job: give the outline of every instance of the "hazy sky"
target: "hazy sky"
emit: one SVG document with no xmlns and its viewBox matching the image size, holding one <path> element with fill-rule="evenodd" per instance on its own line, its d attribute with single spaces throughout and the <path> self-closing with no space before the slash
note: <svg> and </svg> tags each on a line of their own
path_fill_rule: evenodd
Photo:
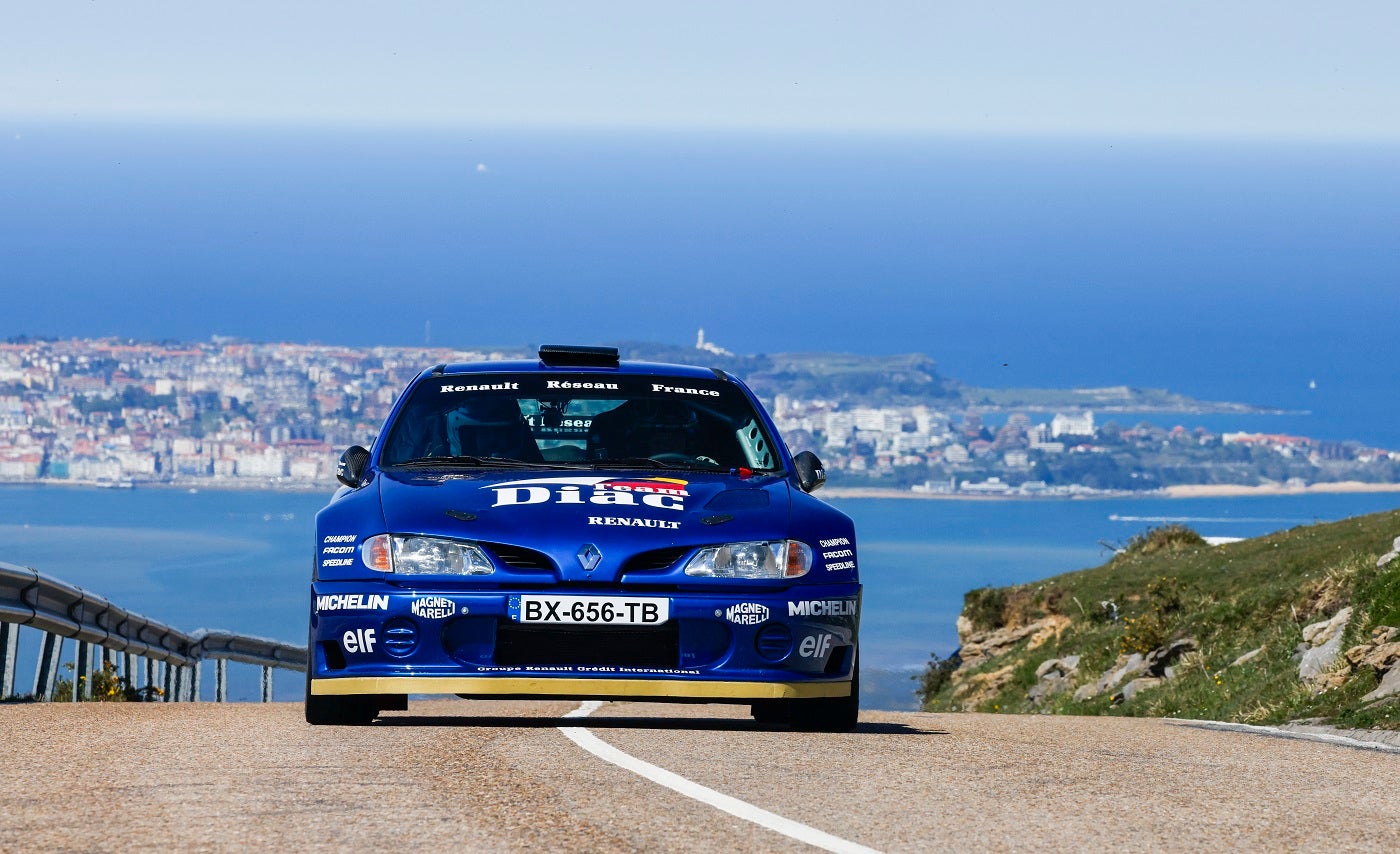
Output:
<svg viewBox="0 0 1400 854">
<path fill-rule="evenodd" d="M 0 116 L 14 118 L 262 123 L 484 126 L 559 126 L 1042 134 L 1124 133 L 1400 139 L 1400 3 L 1380 2 L 1037 0 L 1030 2 L 654 2 L 364 2 L 360 0 L 246 0 L 230 3 L 149 0 L 9 1 L 0 19 Z"/>
</svg>

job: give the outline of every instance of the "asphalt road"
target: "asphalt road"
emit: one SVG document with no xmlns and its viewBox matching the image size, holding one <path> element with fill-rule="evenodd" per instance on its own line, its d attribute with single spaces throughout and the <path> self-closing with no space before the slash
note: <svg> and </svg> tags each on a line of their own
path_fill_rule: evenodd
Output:
<svg viewBox="0 0 1400 854">
<path fill-rule="evenodd" d="M 1263 849 L 1397 850 L 1400 846 L 1400 755 L 1141 719 L 863 713 L 860 730 L 851 734 L 804 734 L 757 726 L 738 707 L 608 703 L 583 720 L 562 718 L 578 703 L 424 701 L 369 728 L 311 728 L 302 722 L 300 704 L 47 704 L 0 706 L 0 850 L 104 851 L 152 846 L 176 850 L 359 850 L 363 849 L 780 851 L 815 849 L 659 785 L 590 754 L 564 736 L 560 726 L 583 726 L 614 748 L 729 796 L 860 845 L 891 851 L 1022 849 L 1199 850 L 1224 846 Z"/>
</svg>

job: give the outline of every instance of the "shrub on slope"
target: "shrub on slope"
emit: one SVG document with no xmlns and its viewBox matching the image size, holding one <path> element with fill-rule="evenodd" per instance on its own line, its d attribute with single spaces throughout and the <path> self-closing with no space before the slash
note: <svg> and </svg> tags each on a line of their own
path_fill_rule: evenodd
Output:
<svg viewBox="0 0 1400 854">
<path fill-rule="evenodd" d="M 1144 533 L 1106 564 L 1031 584 L 970 592 L 961 627 L 965 649 L 997 635 L 1016 642 L 986 659 L 972 658 L 949 675 L 947 662 L 930 663 L 944 672 L 922 678 L 925 709 L 1170 716 L 1264 723 L 1320 717 L 1340 725 L 1400 728 L 1400 699 L 1364 703 L 1362 698 L 1377 687 L 1381 671 L 1371 666 L 1342 667 L 1324 680 L 1303 682 L 1295 655 L 1306 627 L 1352 609 L 1339 642 L 1342 651 L 1370 643 L 1377 626 L 1400 626 L 1400 559 L 1378 568 L 1377 559 L 1400 533 L 1400 510 L 1305 527 L 1211 548 L 1187 528 Z M 1119 683 L 1097 693 L 1087 688 L 1125 664 L 1168 651 L 1173 657 L 1166 681 L 1143 680 L 1127 700 Z"/>
</svg>

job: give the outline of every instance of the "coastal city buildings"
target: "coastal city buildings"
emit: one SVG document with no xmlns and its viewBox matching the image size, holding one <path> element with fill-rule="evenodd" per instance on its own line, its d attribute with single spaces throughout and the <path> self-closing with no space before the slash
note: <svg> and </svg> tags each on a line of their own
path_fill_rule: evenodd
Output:
<svg viewBox="0 0 1400 854">
<path fill-rule="evenodd" d="M 217 338 L 207 342 L 137 343 L 112 339 L 16 340 L 0 345 L 0 482 L 136 483 L 333 487 L 336 460 L 345 446 L 370 443 L 402 387 L 427 364 L 523 357 L 524 353 L 426 348 L 359 348 L 298 344 L 257 344 Z M 1280 482 L 1344 476 L 1393 481 L 1400 478 L 1400 454 L 1350 443 L 1322 442 L 1295 436 L 1119 425 L 1111 420 L 1098 423 L 1089 409 L 1043 414 L 944 409 L 922 404 L 890 406 L 869 399 L 805 400 L 781 392 L 765 402 L 792 448 L 816 450 L 833 474 L 832 484 L 973 495 L 1071 495 L 1097 491 L 1152 489 L 1175 482 Z M 696 345 L 703 353 L 724 353 L 700 334 Z"/>
<path fill-rule="evenodd" d="M 17 341 L 0 345 L 0 480 L 89 482 L 102 484 L 222 482 L 228 484 L 334 485 L 335 462 L 345 445 L 370 441 L 402 386 L 426 364 L 505 357 L 498 353 L 419 348 L 352 348 L 291 344 L 254 344 L 218 339 L 203 343 L 133 343 L 107 339 Z"/>
</svg>

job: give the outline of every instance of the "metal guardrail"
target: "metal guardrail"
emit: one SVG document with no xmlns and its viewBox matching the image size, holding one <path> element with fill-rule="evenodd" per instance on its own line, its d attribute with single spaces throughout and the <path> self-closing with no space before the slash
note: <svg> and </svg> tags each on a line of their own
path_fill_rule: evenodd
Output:
<svg viewBox="0 0 1400 854">
<path fill-rule="evenodd" d="M 131 686 L 160 686 L 165 702 L 198 700 L 201 660 L 216 660 L 215 700 L 222 703 L 227 697 L 227 664 L 230 660 L 262 667 L 262 700 L 271 701 L 271 672 L 275 667 L 303 672 L 307 666 L 307 649 L 278 641 L 219 630 L 201 629 L 189 634 L 119 607 L 104 598 L 26 567 L 0 562 L 0 697 L 13 697 L 18 651 L 19 627 L 30 627 L 42 633 L 32 695 L 38 699 L 53 699 L 57 688 L 64 639 L 76 641 L 73 665 L 75 687 L 81 678 L 90 687 L 99 661 L 112 663 Z M 80 691 L 72 691 L 74 701 L 79 699 Z"/>
</svg>

